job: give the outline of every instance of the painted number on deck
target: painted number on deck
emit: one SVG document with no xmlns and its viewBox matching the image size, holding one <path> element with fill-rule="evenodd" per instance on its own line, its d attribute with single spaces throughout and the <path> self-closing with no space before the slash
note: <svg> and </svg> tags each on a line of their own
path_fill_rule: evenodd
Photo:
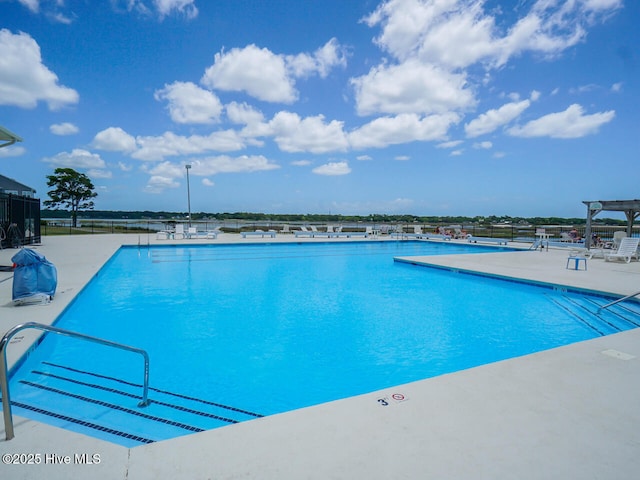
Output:
<svg viewBox="0 0 640 480">
<path fill-rule="evenodd" d="M 381 406 L 388 406 L 392 403 L 399 403 L 408 400 L 407 396 L 405 394 L 399 393 L 395 393 L 390 396 L 391 397 L 386 396 L 381 398 L 378 398 L 377 401 Z"/>
</svg>

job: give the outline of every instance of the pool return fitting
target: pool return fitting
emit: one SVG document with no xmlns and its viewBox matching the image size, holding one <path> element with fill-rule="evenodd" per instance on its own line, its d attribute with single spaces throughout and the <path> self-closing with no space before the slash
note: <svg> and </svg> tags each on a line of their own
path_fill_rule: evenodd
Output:
<svg viewBox="0 0 640 480">
<path fill-rule="evenodd" d="M 26 323 L 17 325 L 11 329 L 4 335 L 0 341 L 0 387 L 2 398 L 3 413 L 6 436 L 7 441 L 15 437 L 14 430 L 9 391 L 7 362 L 6 357 L 6 349 L 12 337 L 21 330 L 30 329 L 35 329 L 89 341 L 107 346 L 121 349 L 142 355 L 144 359 L 144 375 L 143 396 L 141 402 L 137 405 L 140 407 L 146 407 L 150 401 L 148 400 L 149 358 L 148 353 L 144 350 L 126 345 L 95 337 L 72 331 L 33 322 Z"/>
</svg>

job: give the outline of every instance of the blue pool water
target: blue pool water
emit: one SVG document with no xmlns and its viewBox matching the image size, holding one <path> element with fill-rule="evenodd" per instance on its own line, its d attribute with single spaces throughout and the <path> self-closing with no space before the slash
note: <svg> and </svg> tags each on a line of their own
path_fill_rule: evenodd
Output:
<svg viewBox="0 0 640 480">
<path fill-rule="evenodd" d="M 49 334 L 10 377 L 15 413 L 129 446 L 155 441 L 360 394 L 563 345 L 635 327 L 640 309 L 627 301 L 605 318 L 591 313 L 611 299 L 393 261 L 395 257 L 504 251 L 500 248 L 420 242 L 328 243 L 318 244 L 228 245 L 171 246 L 152 248 L 121 248 L 56 322 L 56 326 L 148 350 L 150 357 L 151 406 L 139 409 L 143 364 L 139 356 L 66 337 Z"/>
</svg>

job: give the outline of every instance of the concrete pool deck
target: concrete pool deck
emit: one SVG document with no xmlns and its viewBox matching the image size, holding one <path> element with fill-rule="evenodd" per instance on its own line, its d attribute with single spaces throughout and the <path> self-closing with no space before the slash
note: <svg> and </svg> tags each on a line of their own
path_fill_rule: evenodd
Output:
<svg viewBox="0 0 640 480">
<path fill-rule="evenodd" d="M 462 479 L 636 478 L 640 465 L 640 329 L 620 333 L 367 394 L 130 449 L 15 416 L 15 439 L 5 442 L 4 425 L 0 425 L 0 454 L 40 454 L 40 465 L 0 465 L 1 478 L 22 479 L 38 478 L 59 479 L 79 478 L 139 480 L 163 478 L 349 479 L 415 478 Z M 626 263 L 589 259 L 587 271 L 566 270 L 567 251 L 552 249 L 548 251 L 531 251 L 411 258 L 415 262 L 625 295 L 640 290 L 640 262 Z M 92 235 L 65 237 L 43 237 L 43 245 L 33 246 L 58 267 L 58 290 L 54 301 L 44 306 L 13 307 L 11 303 L 11 273 L 0 272 L 0 333 L 28 320 L 50 325 L 80 290 L 122 244 L 169 244 L 146 235 Z M 215 240 L 179 240 L 172 243 L 324 242 L 328 239 L 296 239 L 291 235 L 279 235 L 274 239 L 242 239 L 240 235 L 222 234 Z M 17 335 L 7 349 L 10 365 L 25 351 L 38 332 L 25 330 Z M 100 455 L 98 464 L 74 464 L 76 454 Z M 8 265 L 17 249 L 0 250 L 0 265 Z M 69 455 L 70 465 L 53 462 Z"/>
</svg>

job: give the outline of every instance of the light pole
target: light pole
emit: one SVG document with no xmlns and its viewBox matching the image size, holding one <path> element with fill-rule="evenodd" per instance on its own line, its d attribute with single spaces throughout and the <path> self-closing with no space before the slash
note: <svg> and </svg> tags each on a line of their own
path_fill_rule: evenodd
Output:
<svg viewBox="0 0 640 480">
<path fill-rule="evenodd" d="M 188 200 L 188 226 L 191 227 L 191 216 L 190 197 L 190 193 L 189 172 L 190 167 L 191 169 L 191 164 L 185 164 L 187 180 Z"/>
</svg>

